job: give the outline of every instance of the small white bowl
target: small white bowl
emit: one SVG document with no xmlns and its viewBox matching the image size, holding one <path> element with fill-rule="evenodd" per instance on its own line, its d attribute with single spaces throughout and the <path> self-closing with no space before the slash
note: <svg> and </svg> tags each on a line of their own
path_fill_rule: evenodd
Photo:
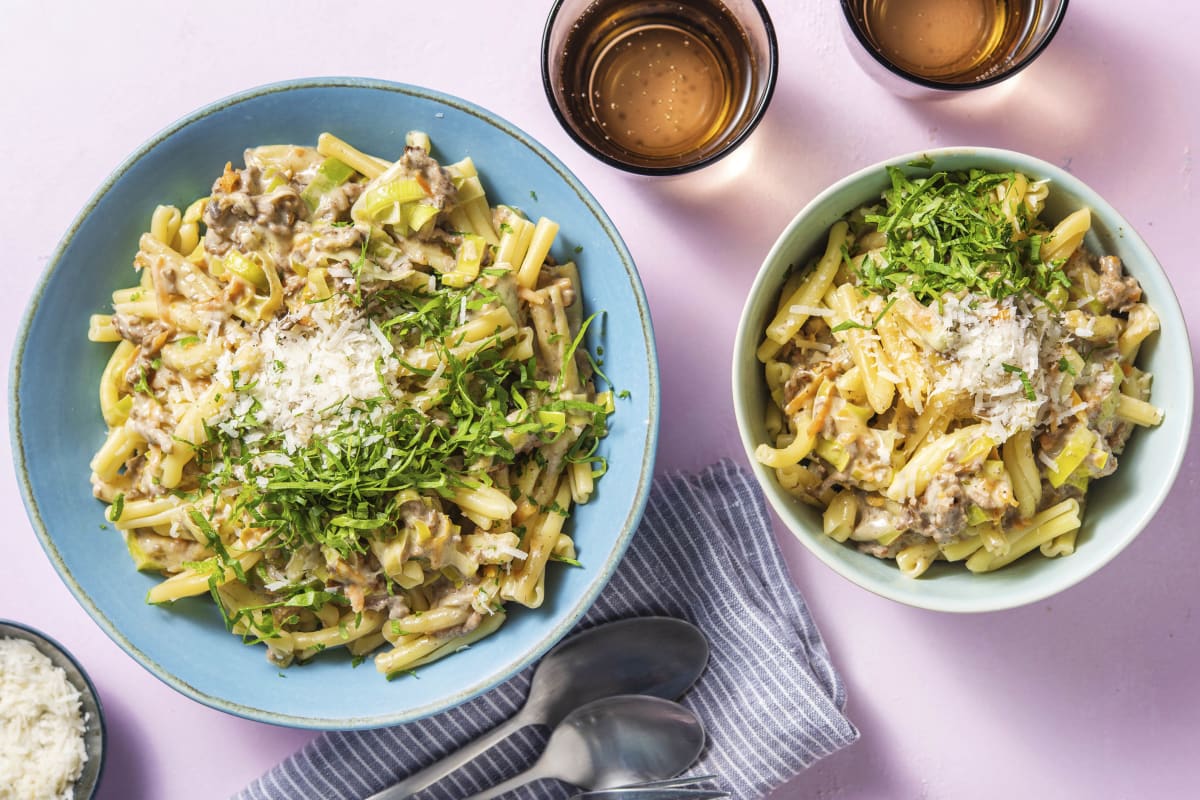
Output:
<svg viewBox="0 0 1200 800">
<path fill-rule="evenodd" d="M 43 633 L 20 623 L 9 620 L 0 620 L 0 639 L 14 638 L 29 641 L 56 666 L 63 670 L 67 679 L 80 693 L 81 709 L 85 719 L 84 745 L 87 758 L 80 776 L 75 782 L 73 795 L 76 800 L 87 800 L 95 794 L 104 767 L 106 729 L 101 705 L 95 689 L 83 668 L 61 644 Z"/>
<path fill-rule="evenodd" d="M 1187 448 L 1193 411 L 1193 387 L 1191 354 L 1185 322 L 1177 299 L 1161 266 L 1127 221 L 1080 179 L 1040 159 L 1012 151 L 987 148 L 943 148 L 899 156 L 850 174 L 818 195 L 788 224 L 768 254 L 754 282 L 740 320 L 733 356 L 733 392 L 736 417 L 745 450 L 767 497 L 785 524 L 815 555 L 847 579 L 879 595 L 916 607 L 952 612 L 980 612 L 1014 607 L 1041 600 L 1076 584 L 1108 563 L 1149 524 L 1174 482 Z M 1033 179 L 1050 179 L 1051 193 L 1043 218 L 1054 223 L 1074 209 L 1090 207 L 1093 226 L 1085 242 L 1094 253 L 1119 255 L 1127 271 L 1142 284 L 1146 300 L 1160 317 L 1161 330 L 1145 341 L 1136 363 L 1153 374 L 1152 401 L 1166 410 L 1162 425 L 1134 431 L 1116 472 L 1091 486 L 1074 555 L 1058 558 L 1026 557 L 994 573 L 972 574 L 960 564 L 935 563 L 925 575 L 915 580 L 902 575 L 892 561 L 878 559 L 823 535 L 821 512 L 790 495 L 777 482 L 773 470 L 758 464 L 753 455 L 757 445 L 767 440 L 764 417 L 769 397 L 761 365 L 754 355 L 790 267 L 822 251 L 831 225 L 851 210 L 878 199 L 890 183 L 885 168 L 892 165 L 913 173 L 912 163 L 932 159 L 934 170 L 1018 170 Z"/>
</svg>

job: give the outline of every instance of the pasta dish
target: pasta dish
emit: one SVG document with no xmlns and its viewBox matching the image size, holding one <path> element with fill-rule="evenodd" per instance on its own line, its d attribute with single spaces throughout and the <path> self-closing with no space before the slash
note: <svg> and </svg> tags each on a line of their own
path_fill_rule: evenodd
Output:
<svg viewBox="0 0 1200 800">
<path fill-rule="evenodd" d="M 158 206 L 134 258 L 139 284 L 113 293 L 113 313 L 91 318 L 90 339 L 117 344 L 101 377 L 100 402 L 108 437 L 91 463 L 92 483 L 139 570 L 162 572 L 147 601 L 158 604 L 210 594 L 231 632 L 266 645 L 269 660 L 283 667 L 329 648 L 344 647 L 359 660 L 378 650 L 375 666 L 390 677 L 453 652 L 498 629 L 506 602 L 537 608 L 543 601 L 546 565 L 551 559 L 577 565 L 573 540 L 564 528 L 572 503 L 586 503 L 606 465 L 596 451 L 613 407 L 612 392 L 595 390 L 600 368 L 582 343 L 592 318 L 584 318 L 579 269 L 549 256 L 559 226 L 545 217 L 534 223 L 513 207 L 490 204 L 471 158 L 443 166 L 433 159 L 428 136 L 412 131 L 394 163 L 362 152 L 328 133 L 314 147 L 271 145 L 246 150 L 244 168 L 227 165 L 208 195 L 185 208 Z"/>
<path fill-rule="evenodd" d="M 1090 482 L 1111 474 L 1133 428 L 1161 423 L 1162 411 L 1149 403 L 1151 376 L 1134 365 L 1141 342 L 1159 326 L 1157 317 L 1117 257 L 1090 253 L 1082 242 L 1091 225 L 1089 209 L 1077 209 L 1051 229 L 1039 218 L 1051 187 L 1021 174 L 975 170 L 910 178 L 894 167 L 881 203 L 857 209 L 831 227 L 823 256 L 789 276 L 758 351 L 772 399 L 766 415 L 770 442 L 760 444 L 755 455 L 790 493 L 823 509 L 824 533 L 879 558 L 895 559 L 903 574 L 916 578 L 936 560 L 963 562 L 972 573 L 998 569 L 1037 549 L 1048 558 L 1073 553 Z"/>
</svg>

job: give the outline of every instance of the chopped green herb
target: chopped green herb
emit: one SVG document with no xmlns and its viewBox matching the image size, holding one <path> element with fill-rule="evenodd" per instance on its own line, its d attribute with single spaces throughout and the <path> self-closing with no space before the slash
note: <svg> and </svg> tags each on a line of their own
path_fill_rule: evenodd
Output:
<svg viewBox="0 0 1200 800">
<path fill-rule="evenodd" d="M 1031 401 L 1036 400 L 1036 394 L 1032 383 L 1028 375 L 1025 370 L 1015 365 L 1004 363 L 1001 366 L 1007 373 L 1016 373 L 1024 389 L 1025 398 Z"/>
<path fill-rule="evenodd" d="M 1064 357 L 1061 357 L 1058 363 L 1059 370 L 1072 376 L 1077 376 L 1077 373 L 1068 360 Z"/>
<path fill-rule="evenodd" d="M 122 516 L 124 507 L 125 499 L 124 493 L 117 493 L 112 503 L 109 515 L 109 519 L 114 522 L 119 521 Z"/>
<path fill-rule="evenodd" d="M 896 297 L 891 297 L 880 312 L 869 325 L 865 325 L 853 320 L 848 319 L 833 327 L 831 331 L 835 333 L 854 328 L 870 330 L 874 329 L 895 303 Z"/>
<path fill-rule="evenodd" d="M 140 365 L 138 366 L 139 376 L 138 380 L 134 386 L 134 391 L 153 396 L 153 392 L 148 383 L 145 368 Z"/>
<path fill-rule="evenodd" d="M 997 299 L 1028 292 L 1043 298 L 1056 286 L 1067 287 L 1071 284 L 1060 264 L 1041 261 L 1039 238 L 1026 235 L 1033 227 L 1034 215 L 1023 202 L 1013 210 L 1017 226 L 1010 222 L 997 192 L 1013 178 L 1013 174 L 975 170 L 968 172 L 938 172 L 926 177 L 908 177 L 898 168 L 888 167 L 892 185 L 884 194 L 885 208 L 864 218 L 887 237 L 880 259 L 867 255 L 856 270 L 861 286 L 885 295 L 904 285 L 923 303 L 934 302 L 947 293 L 970 291 Z"/>
</svg>

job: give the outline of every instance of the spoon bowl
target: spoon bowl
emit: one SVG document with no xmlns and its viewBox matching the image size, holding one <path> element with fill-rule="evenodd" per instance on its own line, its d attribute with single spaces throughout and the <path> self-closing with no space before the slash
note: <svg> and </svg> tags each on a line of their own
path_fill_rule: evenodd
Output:
<svg viewBox="0 0 1200 800">
<path fill-rule="evenodd" d="M 594 701 L 569 713 L 555 729 L 542 755 L 531 769 L 467 800 L 489 800 L 534 780 L 555 778 L 585 789 L 606 789 L 639 782 L 665 779 L 677 775 L 693 764 L 703 750 L 705 739 L 703 727 L 694 712 L 674 702 L 646 695 L 622 695 Z"/>
<path fill-rule="evenodd" d="M 692 711 L 674 702 L 640 695 L 624 695 L 594 701 L 569 714 L 555 730 L 542 757 L 556 772 L 555 777 L 585 789 L 606 789 L 633 783 L 670 778 L 680 773 L 694 762 L 703 748 L 705 736 L 701 723 Z"/>
<path fill-rule="evenodd" d="M 650 695 L 672 701 L 683 695 L 705 669 L 709 653 L 707 640 L 696 627 L 682 620 L 665 617 L 646 617 L 622 620 L 595 627 L 565 641 L 549 653 L 539 665 L 534 675 L 526 704 L 518 716 L 553 727 L 580 706 L 602 698 L 628 694 Z"/>
</svg>

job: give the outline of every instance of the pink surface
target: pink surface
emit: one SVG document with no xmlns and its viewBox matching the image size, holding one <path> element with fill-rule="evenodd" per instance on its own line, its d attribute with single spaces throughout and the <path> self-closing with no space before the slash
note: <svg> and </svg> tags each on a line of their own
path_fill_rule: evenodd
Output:
<svg viewBox="0 0 1200 800">
<path fill-rule="evenodd" d="M 731 343 L 745 292 L 778 231 L 810 197 L 840 176 L 884 157 L 930 146 L 972 144 L 1017 148 L 1070 169 L 1106 197 L 1145 237 L 1172 279 L 1193 331 L 1200 331 L 1200 271 L 1195 266 L 1197 211 L 1191 154 L 1200 135 L 1198 6 L 1159 0 L 1136 3 L 1074 3 L 1051 49 L 1020 77 L 994 91 L 936 104 L 906 102 L 883 92 L 857 69 L 841 41 L 837 3 L 772 2 L 782 64 L 775 100 L 761 128 L 736 155 L 697 175 L 657 180 L 627 176 L 590 159 L 561 131 L 542 97 L 537 52 L 546 5 L 461 2 L 296 3 L 287 13 L 250 3 L 65 5 L 43 2 L 5 4 L 7 39 L 0 55 L 6 100 L 0 146 L 8 184 L 0 199 L 5 268 L 0 273 L 0 352 L 9 354 L 24 305 L 59 238 L 93 190 L 142 141 L 178 117 L 224 95 L 271 81 L 311 75 L 362 75 L 425 85 L 487 106 L 532 134 L 562 158 L 608 209 L 640 266 L 657 330 L 664 385 L 659 471 L 699 467 L 725 455 L 742 459 L 728 390 Z M 1052 600 L 1005 613 L 958 617 L 911 609 L 871 596 L 830 572 L 779 527 L 777 536 L 849 685 L 848 714 L 862 730 L 862 741 L 798 776 L 772 798 L 1194 797 L 1200 728 L 1195 523 L 1200 516 L 1196 431 L 1181 478 L 1153 523 L 1117 560 L 1084 583 Z M 0 615 L 41 628 L 65 643 L 91 672 L 107 712 L 110 754 L 99 798 L 214 798 L 228 795 L 313 736 L 227 716 L 174 694 L 112 644 L 77 605 L 52 569 L 25 518 L 9 458 L 0 459 L 0 501 L 8 526 L 0 575 Z M 85 321 L 77 320 L 63 333 L 83 339 Z"/>
</svg>

